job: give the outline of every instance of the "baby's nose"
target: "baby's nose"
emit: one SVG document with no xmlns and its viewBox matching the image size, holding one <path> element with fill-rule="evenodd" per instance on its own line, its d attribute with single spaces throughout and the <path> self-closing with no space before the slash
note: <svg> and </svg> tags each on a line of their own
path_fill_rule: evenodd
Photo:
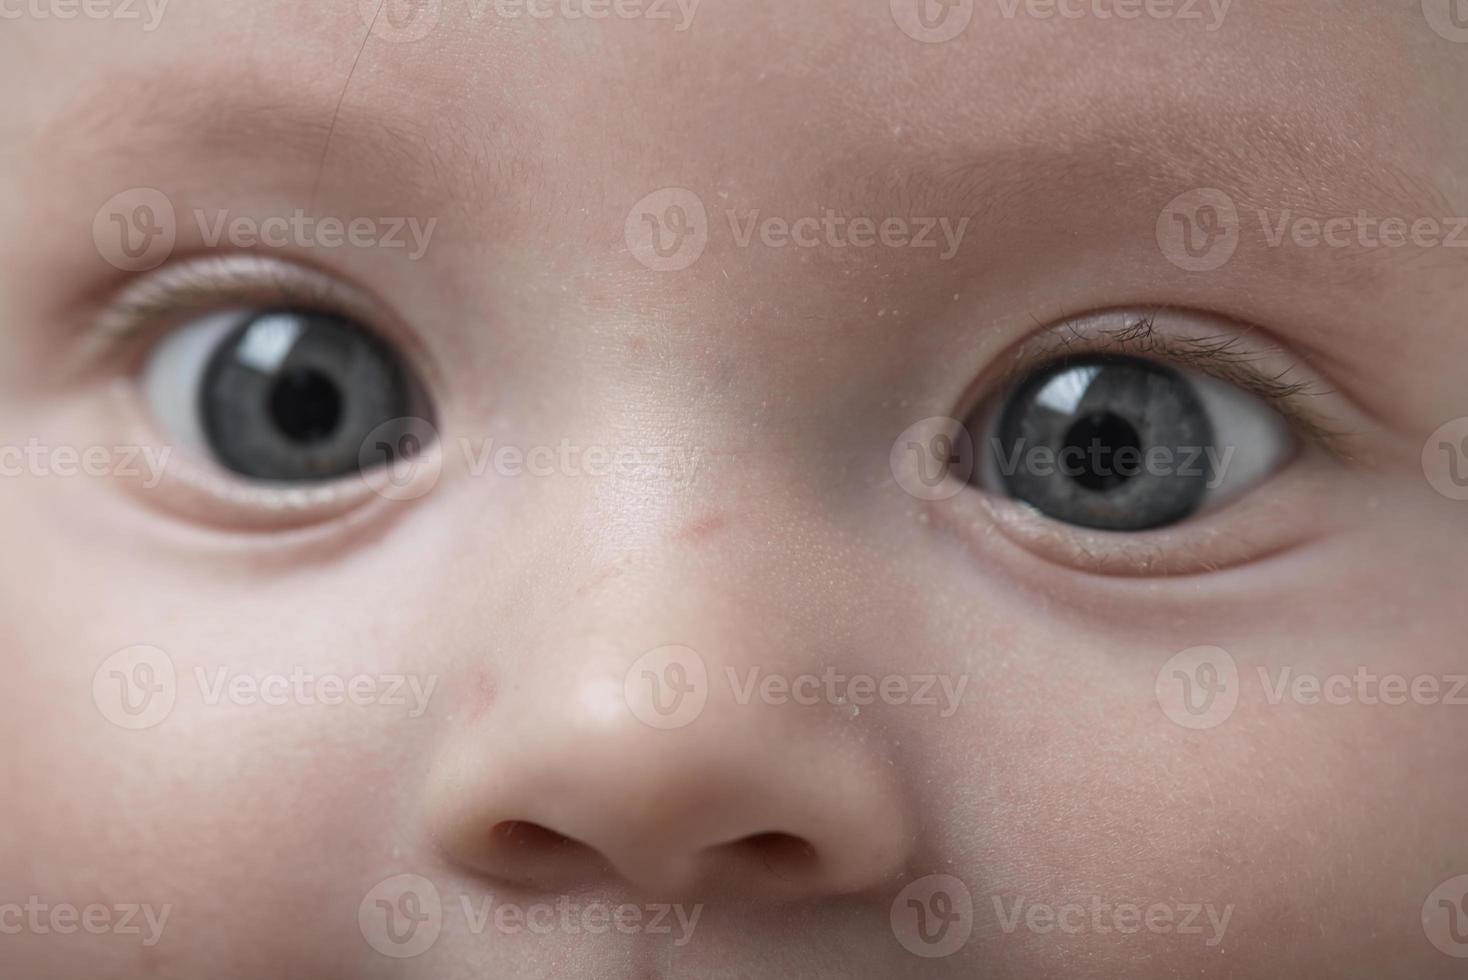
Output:
<svg viewBox="0 0 1468 980">
<path fill-rule="evenodd" d="M 486 876 L 547 892 L 608 883 L 663 898 L 714 893 L 733 898 L 785 900 L 857 892 L 889 880 L 904 868 L 913 834 L 894 763 L 880 743 L 856 724 L 849 706 L 818 697 L 818 667 L 784 658 L 771 685 L 769 666 L 737 661 L 725 650 L 680 645 L 630 651 L 601 634 L 566 640 L 528 677 L 502 683 L 495 702 L 480 718 L 455 730 L 435 766 L 430 804 L 438 840 L 458 862 Z M 776 697 L 799 671 L 813 697 Z"/>
</svg>

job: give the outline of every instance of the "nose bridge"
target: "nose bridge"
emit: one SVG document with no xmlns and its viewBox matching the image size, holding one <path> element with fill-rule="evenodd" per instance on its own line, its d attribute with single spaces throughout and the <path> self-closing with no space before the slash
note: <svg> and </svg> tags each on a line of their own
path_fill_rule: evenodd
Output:
<svg viewBox="0 0 1468 980">
<path fill-rule="evenodd" d="M 528 617 L 548 627 L 547 634 L 614 638 L 622 652 L 640 652 L 716 635 L 706 654 L 728 664 L 773 658 L 793 664 L 856 653 L 848 641 L 871 633 L 842 615 L 817 620 L 818 613 L 853 607 L 861 593 L 879 583 L 886 606 L 883 628 L 897 628 L 891 617 L 916 615 L 915 591 L 885 569 L 880 557 L 830 515 L 830 502 L 791 487 L 803 483 L 784 470 L 790 461 L 732 451 L 689 439 L 679 443 L 652 471 L 620 471 L 597 478 L 552 480 L 537 490 L 540 500 L 513 550 L 514 578 L 543 584 Z M 550 658 L 571 657 L 557 641 L 536 642 Z M 504 562 L 504 548 L 491 554 L 465 554 L 466 561 Z"/>
</svg>

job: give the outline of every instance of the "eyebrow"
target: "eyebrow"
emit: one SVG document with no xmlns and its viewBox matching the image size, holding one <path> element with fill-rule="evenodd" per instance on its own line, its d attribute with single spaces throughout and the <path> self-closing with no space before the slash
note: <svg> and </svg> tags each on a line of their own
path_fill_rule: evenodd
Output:
<svg viewBox="0 0 1468 980">
<path fill-rule="evenodd" d="M 1213 111 L 1181 102 L 1135 118 L 1090 120 L 1088 130 L 1043 132 L 976 150 L 957 147 L 859 173 L 832 175 L 832 206 L 853 212 L 970 215 L 977 221 L 1021 208 L 1021 202 L 1057 196 L 1057 188 L 1084 186 L 1091 200 L 1154 189 L 1216 187 L 1233 197 L 1241 210 L 1289 210 L 1301 217 L 1327 218 L 1366 211 L 1384 216 L 1448 216 L 1450 199 L 1428 177 L 1364 151 L 1351 136 L 1334 134 L 1303 110 L 1293 119 L 1260 110 Z M 265 75 L 227 79 L 199 74 L 191 65 L 174 72 L 131 72 L 79 97 L 42 135 L 42 156 L 62 160 L 112 153 L 212 153 L 224 161 L 268 156 L 300 164 L 305 194 L 344 170 L 429 197 L 440 209 L 470 209 L 487 195 L 505 196 L 538 182 L 533 141 L 517 131 L 511 114 L 497 115 L 493 146 L 477 145 L 474 127 L 431 121 L 423 114 L 352 101 L 352 80 L 358 73 L 365 42 L 347 74 L 315 91 Z M 446 174 L 463 174 L 469 185 L 447 186 Z"/>
<path fill-rule="evenodd" d="M 1225 274 L 1240 283 L 1269 282 L 1282 291 L 1308 284 L 1315 294 L 1338 289 L 1340 303 L 1380 290 L 1388 278 L 1394 287 L 1419 292 L 1428 286 L 1423 276 L 1450 288 L 1468 274 L 1468 249 L 1371 248 L 1353 240 L 1346 248 L 1258 248 L 1261 217 L 1326 220 L 1345 217 L 1453 219 L 1463 212 L 1431 177 L 1433 160 L 1415 158 L 1413 141 L 1404 137 L 1377 153 L 1304 111 L 1288 116 L 1262 109 L 1213 114 L 1200 126 L 1197 106 L 1171 105 L 1163 116 L 1112 124 L 1100 119 L 1080 134 L 1044 132 L 1039 146 L 1016 141 L 959 156 L 941 156 L 912 167 L 867 168 L 858 178 L 839 184 L 842 205 L 863 213 L 884 207 L 906 208 L 909 214 L 967 214 L 996 241 L 985 243 L 1001 261 L 1007 232 L 1040 216 L 1052 222 L 1072 208 L 1106 209 L 1120 215 L 1107 227 L 1131 233 L 1150 223 L 1176 195 L 1200 188 L 1222 189 L 1236 204 L 1243 235 L 1255 237 Z M 1286 316 L 1269 321 L 1289 334 L 1316 366 L 1330 366 L 1340 377 L 1361 377 L 1375 370 L 1402 340 L 1369 317 L 1336 316 L 1311 322 Z M 1204 308 L 1245 322 L 1270 312 L 1203 300 Z M 1145 307 L 1159 296 L 1120 296 L 1119 303 Z M 1050 228 L 1050 241 L 1061 244 L 1070 229 L 1061 223 Z"/>
<path fill-rule="evenodd" d="M 314 105 L 311 96 L 268 83 L 255 88 L 247 78 L 225 85 L 218 79 L 203 85 L 182 84 L 168 73 L 125 73 L 97 91 L 81 93 L 47 128 L 40 140 L 43 151 L 74 150 L 78 144 L 106 152 L 139 148 L 140 144 L 161 152 L 211 146 L 224 151 L 258 152 L 263 140 L 274 154 L 308 157 L 319 152 L 329 131 L 332 105 Z"/>
<path fill-rule="evenodd" d="M 95 165 L 93 161 L 179 154 L 197 171 L 212 162 L 222 172 L 260 158 L 299 168 L 299 179 L 291 190 L 304 197 L 347 174 L 372 186 L 390 187 L 431 204 L 436 214 L 473 208 L 476 202 L 490 196 L 504 198 L 514 186 L 534 186 L 539 168 L 533 165 L 531 142 L 515 138 L 513 120 L 496 116 L 492 146 L 476 141 L 475 129 L 410 110 L 386 110 L 380 101 L 355 102 L 350 80 L 344 75 L 331 88 L 288 85 L 273 77 L 197 77 L 193 66 L 181 66 L 177 71 L 125 72 L 78 96 L 40 135 L 38 158 L 56 160 L 73 167 Z M 467 174 L 469 183 L 451 184 L 445 174 Z"/>
<path fill-rule="evenodd" d="M 1376 159 L 1351 138 L 1334 135 L 1303 114 L 1293 119 L 1265 113 L 1243 114 L 1222 128 L 1202 126 L 1190 106 L 1172 106 L 1163 118 L 1115 125 L 1102 120 L 1088 132 L 1065 134 L 1052 145 L 1011 143 L 992 147 L 979 154 L 943 157 L 915 166 L 872 170 L 838 185 L 844 205 L 860 209 L 887 204 L 982 217 L 1020 208 L 1020 201 L 1057 196 L 1057 188 L 1084 186 L 1091 198 L 1134 196 L 1149 207 L 1164 204 L 1183 189 L 1215 188 L 1226 192 L 1238 206 L 1241 221 L 1259 209 L 1322 219 L 1366 212 L 1380 216 L 1448 216 L 1454 212 L 1448 195 L 1422 170 L 1409 169 L 1407 163 Z M 1153 190 L 1157 200 L 1140 196 Z"/>
</svg>

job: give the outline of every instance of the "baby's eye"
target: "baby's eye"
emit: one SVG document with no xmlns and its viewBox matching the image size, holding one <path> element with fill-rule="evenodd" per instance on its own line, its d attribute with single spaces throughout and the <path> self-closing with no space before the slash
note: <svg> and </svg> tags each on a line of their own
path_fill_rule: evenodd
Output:
<svg viewBox="0 0 1468 980">
<path fill-rule="evenodd" d="M 1225 381 L 1141 358 L 1111 355 L 1069 359 L 1031 373 L 969 430 L 979 437 L 974 478 L 980 488 L 1020 500 L 1054 519 L 1082 527 L 1121 532 L 1145 531 L 1175 524 L 1256 484 L 1288 461 L 1295 445 L 1284 417 L 1260 399 Z"/>
<path fill-rule="evenodd" d="M 389 421 L 427 416 L 428 406 L 422 387 L 398 353 L 375 334 L 346 317 L 294 308 L 218 312 L 195 319 L 165 336 L 148 357 L 141 376 L 146 400 L 159 425 L 170 437 L 237 474 L 253 480 L 294 483 L 327 481 L 361 471 L 365 461 L 381 464 L 414 449 L 410 440 L 386 439 L 380 449 L 365 442 Z"/>
</svg>

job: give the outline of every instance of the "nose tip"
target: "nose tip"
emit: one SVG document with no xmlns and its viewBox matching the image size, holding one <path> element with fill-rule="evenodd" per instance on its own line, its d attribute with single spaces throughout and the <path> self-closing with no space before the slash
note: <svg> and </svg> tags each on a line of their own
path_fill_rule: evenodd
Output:
<svg viewBox="0 0 1468 980">
<path fill-rule="evenodd" d="M 755 899 L 790 900 L 863 891 L 899 874 L 908 852 L 907 822 L 892 765 L 848 729 L 849 714 L 711 698 L 696 720 L 671 730 L 647 725 L 630 710 L 609 708 L 605 697 L 584 689 L 534 711 L 505 709 L 477 731 L 466 732 L 436 766 L 433 807 L 440 843 L 459 863 L 485 876 L 548 892 L 615 883 L 658 898 L 717 895 Z M 621 680 L 604 676 L 589 683 L 604 695 Z"/>
</svg>

